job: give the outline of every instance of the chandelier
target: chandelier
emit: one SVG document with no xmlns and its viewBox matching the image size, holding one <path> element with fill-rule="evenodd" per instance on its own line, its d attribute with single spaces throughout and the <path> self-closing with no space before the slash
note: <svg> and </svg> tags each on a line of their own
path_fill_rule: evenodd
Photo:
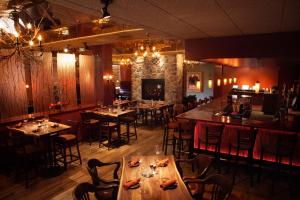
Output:
<svg viewBox="0 0 300 200">
<path fill-rule="evenodd" d="M 160 57 L 160 53 L 156 46 L 152 44 L 151 43 L 149 40 L 144 41 L 146 42 L 137 45 L 137 48 L 135 52 L 134 53 L 135 56 L 137 57 L 144 56 L 142 57 L 147 58 L 151 57 L 154 58 L 158 58 Z"/>
<path fill-rule="evenodd" d="M 0 50 L 0 60 L 8 59 L 17 53 L 17 55 L 27 57 L 32 57 L 36 55 L 33 51 L 35 50 L 42 51 L 42 41 L 43 39 L 41 34 L 39 33 L 40 31 L 39 25 L 43 19 L 43 17 L 38 25 L 34 23 L 28 22 L 26 25 L 19 16 L 19 12 L 15 6 L 12 12 L 10 12 L 8 16 L 4 16 L 0 17 L 0 48 L 4 50 Z"/>
</svg>

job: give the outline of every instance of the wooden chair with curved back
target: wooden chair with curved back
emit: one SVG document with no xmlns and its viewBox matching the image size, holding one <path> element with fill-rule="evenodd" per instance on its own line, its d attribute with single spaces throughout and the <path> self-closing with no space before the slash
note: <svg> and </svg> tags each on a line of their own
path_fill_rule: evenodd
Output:
<svg viewBox="0 0 300 200">
<path fill-rule="evenodd" d="M 117 161 L 118 162 L 114 162 L 106 163 L 102 162 L 97 159 L 89 159 L 87 163 L 87 169 L 90 175 L 94 186 L 106 186 L 112 184 L 119 185 L 120 181 L 118 177 L 118 170 L 120 169 L 121 163 Z M 108 166 L 112 166 L 110 165 L 115 165 L 115 167 L 113 173 L 113 179 L 109 180 L 104 179 L 99 177 L 98 169 L 102 167 Z M 115 198 L 117 197 L 118 187 L 112 187 L 114 188 L 110 188 L 110 190 L 105 192 L 98 192 L 98 195 L 106 199 L 107 198 L 112 197 L 110 198 Z"/>
<path fill-rule="evenodd" d="M 176 166 L 180 174 L 183 179 L 190 178 L 204 178 L 207 172 L 210 167 L 212 162 L 212 158 L 209 156 L 204 154 L 200 154 L 195 157 L 196 158 L 190 159 L 177 159 L 176 162 Z M 183 171 L 181 167 L 181 163 L 188 163 L 190 164 L 192 168 L 192 172 L 195 172 L 193 175 L 194 176 L 184 176 Z M 196 168 L 196 172 L 195 171 Z"/>
<path fill-rule="evenodd" d="M 78 184 L 73 191 L 73 200 L 90 200 L 90 196 L 89 193 L 94 193 L 96 199 L 98 200 L 102 200 L 106 199 L 98 195 L 99 193 L 99 192 L 107 190 L 116 187 L 117 189 L 118 185 L 113 184 L 106 186 L 98 186 L 100 187 L 94 186 L 94 185 L 87 182 L 83 182 L 83 183 Z"/>
<path fill-rule="evenodd" d="M 190 193 L 194 199 L 204 199 L 203 197 L 205 197 L 205 199 L 217 200 L 226 200 L 230 198 L 231 194 L 233 188 L 232 187 L 231 181 L 229 180 L 224 176 L 219 174 L 215 174 L 208 177 L 204 179 L 195 179 L 191 178 L 189 179 L 185 179 L 184 181 L 186 185 L 191 184 L 198 184 L 199 190 L 195 193 L 194 193 L 190 190 L 189 189 Z"/>
</svg>

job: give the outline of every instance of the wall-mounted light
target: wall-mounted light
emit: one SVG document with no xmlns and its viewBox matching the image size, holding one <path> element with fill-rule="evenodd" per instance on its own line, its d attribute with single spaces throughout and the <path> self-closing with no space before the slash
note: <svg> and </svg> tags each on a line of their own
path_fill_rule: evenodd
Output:
<svg viewBox="0 0 300 200">
<path fill-rule="evenodd" d="M 220 86 L 221 84 L 221 79 L 217 79 L 217 86 Z"/>
<path fill-rule="evenodd" d="M 230 78 L 228 80 L 230 85 L 231 83 L 232 85 L 232 78 Z"/>
<path fill-rule="evenodd" d="M 106 74 L 108 75 L 104 75 L 103 78 L 104 80 L 108 81 L 108 82 L 112 80 L 113 76 L 110 74 Z"/>
<path fill-rule="evenodd" d="M 69 51 L 68 47 L 65 47 L 63 51 L 65 52 L 63 53 L 68 53 Z"/>
<path fill-rule="evenodd" d="M 227 78 L 224 78 L 223 81 L 224 85 L 227 85 Z"/>
<path fill-rule="evenodd" d="M 210 78 L 208 81 L 208 88 L 212 88 L 213 82 Z"/>
<path fill-rule="evenodd" d="M 26 90 L 27 89 L 30 87 L 27 83 L 25 86 Z"/>
<path fill-rule="evenodd" d="M 196 87 L 200 92 L 201 90 L 201 83 L 202 82 L 198 81 L 196 83 Z"/>
<path fill-rule="evenodd" d="M 233 83 L 236 83 L 237 82 L 237 78 L 235 76 L 233 79 Z"/>
</svg>

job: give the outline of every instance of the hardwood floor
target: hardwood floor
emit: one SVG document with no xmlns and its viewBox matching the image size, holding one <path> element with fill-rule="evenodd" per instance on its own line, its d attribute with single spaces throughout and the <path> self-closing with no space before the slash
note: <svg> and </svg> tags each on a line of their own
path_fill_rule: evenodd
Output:
<svg viewBox="0 0 300 200">
<path fill-rule="evenodd" d="M 124 145 L 118 148 L 112 149 L 108 151 L 106 147 L 99 148 L 98 142 L 94 142 L 91 146 L 85 142 L 80 144 L 80 148 L 83 164 L 75 163 L 69 166 L 67 171 L 57 177 L 45 179 L 46 178 L 36 178 L 32 181 L 31 181 L 29 189 L 26 189 L 23 181 L 15 183 L 12 177 L 6 174 L 0 173 L 0 200 L 14 200 L 18 199 L 31 200 L 44 200 L 48 199 L 61 200 L 65 200 L 72 199 L 72 190 L 78 183 L 86 181 L 91 182 L 91 180 L 86 168 L 87 159 L 96 158 L 104 162 L 117 161 L 121 161 L 122 156 L 133 154 L 148 155 L 154 154 L 155 145 L 159 144 L 161 148 L 163 131 L 160 127 L 138 127 L 138 141 L 132 138 L 130 144 Z M 234 186 L 233 197 L 238 197 L 238 199 L 256 200 L 271 199 L 287 199 L 288 193 L 287 184 L 283 181 L 277 182 L 274 190 L 275 192 L 273 198 L 269 193 L 270 183 L 269 179 L 264 179 L 264 177 L 260 183 L 255 182 L 253 189 L 249 185 L 249 179 L 241 181 L 237 180 L 237 184 Z M 99 173 L 108 178 L 108 175 L 112 170 L 108 167 Z M 185 172 L 186 174 L 190 170 L 188 166 L 183 166 Z M 240 178 L 244 177 L 246 173 L 241 173 Z M 300 189 L 299 184 L 295 190 L 296 191 Z M 169 148 L 169 153 L 171 153 L 171 148 Z M 212 169 L 210 173 L 215 173 Z M 231 177 L 229 173 L 228 177 Z"/>
</svg>

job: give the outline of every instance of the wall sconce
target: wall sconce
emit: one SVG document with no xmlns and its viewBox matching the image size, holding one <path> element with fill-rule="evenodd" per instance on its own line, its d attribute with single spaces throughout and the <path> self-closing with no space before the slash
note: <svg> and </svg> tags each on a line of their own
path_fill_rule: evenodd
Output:
<svg viewBox="0 0 300 200">
<path fill-rule="evenodd" d="M 229 84 L 232 84 L 232 78 L 229 78 Z"/>
<path fill-rule="evenodd" d="M 237 78 L 235 76 L 233 79 L 233 83 L 236 83 L 237 82 Z"/>
<path fill-rule="evenodd" d="M 208 81 L 208 88 L 212 88 L 213 82 L 210 78 Z"/>
<path fill-rule="evenodd" d="M 104 75 L 103 78 L 105 80 L 109 82 L 112 80 L 113 76 L 109 74 L 108 75 Z"/>
<path fill-rule="evenodd" d="M 223 81 L 224 85 L 227 85 L 227 78 L 224 78 Z"/>
<path fill-rule="evenodd" d="M 25 86 L 26 90 L 27 89 L 30 87 L 27 83 Z"/>
<path fill-rule="evenodd" d="M 220 86 L 221 84 L 221 79 L 217 79 L 217 86 Z"/>
<path fill-rule="evenodd" d="M 200 92 L 201 90 L 201 83 L 202 82 L 198 81 L 196 83 L 196 87 Z"/>
</svg>

